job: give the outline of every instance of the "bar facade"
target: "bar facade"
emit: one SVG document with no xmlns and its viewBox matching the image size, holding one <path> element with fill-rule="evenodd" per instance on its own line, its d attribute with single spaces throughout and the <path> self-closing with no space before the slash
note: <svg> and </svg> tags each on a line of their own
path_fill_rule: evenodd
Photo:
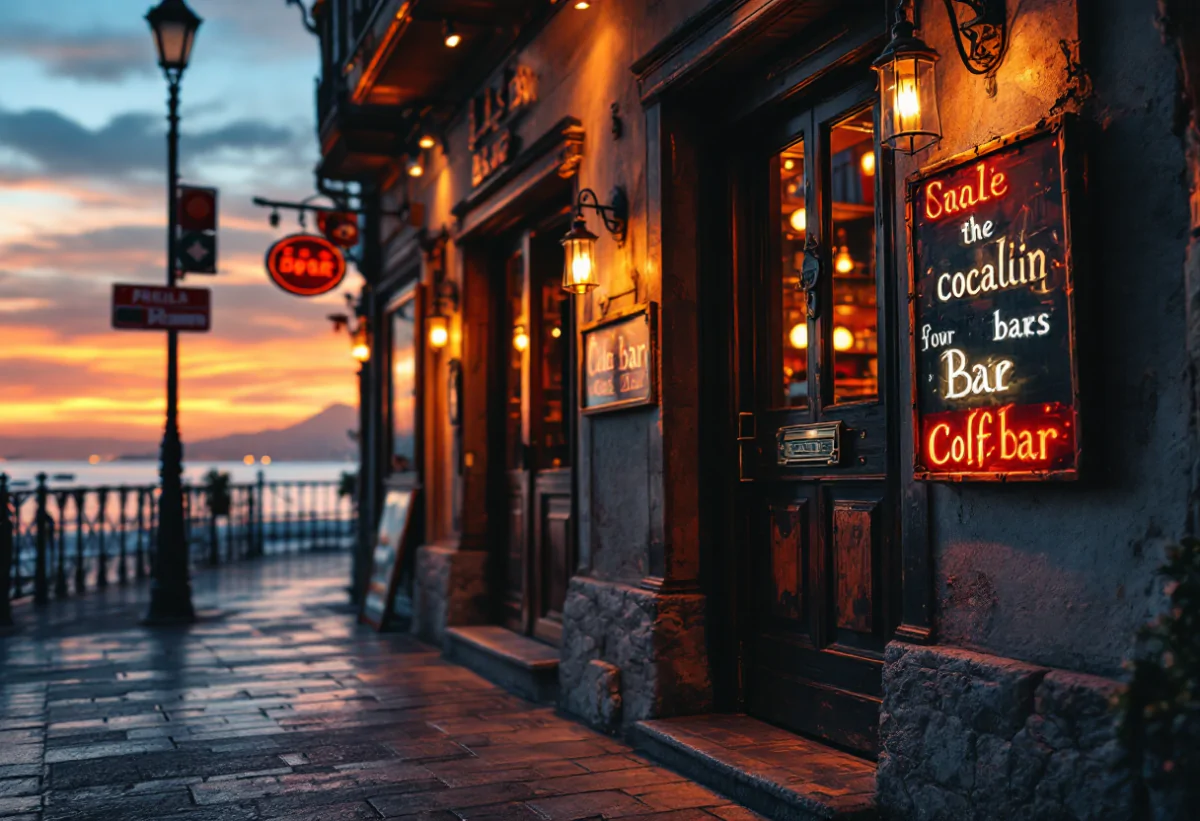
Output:
<svg viewBox="0 0 1200 821">
<path fill-rule="evenodd" d="M 320 179 L 362 187 L 362 305 L 374 350 L 363 368 L 358 591 L 363 591 L 387 491 L 410 488 L 416 501 L 394 622 L 519 693 L 557 706 L 772 815 L 813 800 L 837 817 L 1127 817 L 1134 796 L 1111 768 L 1119 754 L 1107 710 L 1138 626 L 1163 608 L 1156 572 L 1167 544 L 1188 532 L 1194 453 L 1185 269 L 1190 234 L 1185 73 L 1149 2 L 1050 0 L 1003 4 L 992 28 L 972 26 L 967 4 L 920 1 L 905 12 L 936 57 L 933 90 L 920 77 L 871 68 L 892 40 L 894 3 L 815 0 L 322 1 L 314 8 L 324 61 L 318 90 Z M 749 772 L 788 745 L 826 766 L 818 787 L 760 791 Z M 934 144 L 908 155 L 900 134 L 936 106 Z M 592 242 L 564 246 L 580 215 Z"/>
</svg>

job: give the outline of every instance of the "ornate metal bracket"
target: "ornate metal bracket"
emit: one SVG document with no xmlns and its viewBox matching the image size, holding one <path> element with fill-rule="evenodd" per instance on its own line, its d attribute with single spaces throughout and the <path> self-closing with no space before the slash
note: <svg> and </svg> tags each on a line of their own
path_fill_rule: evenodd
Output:
<svg viewBox="0 0 1200 821">
<path fill-rule="evenodd" d="M 576 211 L 581 214 L 584 208 L 592 209 L 599 214 L 605 227 L 614 237 L 619 244 L 623 244 L 626 234 L 628 215 L 628 199 L 622 187 L 615 187 L 610 193 L 610 205 L 601 205 L 594 191 L 588 187 L 580 190 L 577 198 Z"/>
<path fill-rule="evenodd" d="M 955 35 L 955 41 L 961 60 L 971 73 L 988 76 L 993 73 L 1003 57 L 1007 44 L 1007 20 L 1004 0 L 943 0 Z M 957 7 L 964 7 L 964 13 L 960 14 Z"/>
<path fill-rule="evenodd" d="M 303 0 L 285 0 L 285 3 L 290 6 L 294 5 L 298 7 L 300 11 L 303 25 L 308 32 L 314 35 L 318 35 L 318 29 L 312 15 L 312 9 L 305 6 Z"/>
<path fill-rule="evenodd" d="M 617 299 L 629 295 L 633 295 L 635 305 L 639 302 L 640 287 L 641 281 L 640 274 L 635 267 L 630 274 L 631 282 L 631 286 L 623 291 L 603 296 L 598 299 L 598 305 L 600 309 L 602 317 L 606 316 L 613 302 Z"/>
</svg>

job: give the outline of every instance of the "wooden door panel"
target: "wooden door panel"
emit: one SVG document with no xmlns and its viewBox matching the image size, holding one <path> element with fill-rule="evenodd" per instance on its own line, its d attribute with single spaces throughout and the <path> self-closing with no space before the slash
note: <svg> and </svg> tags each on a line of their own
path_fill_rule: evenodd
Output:
<svg viewBox="0 0 1200 821">
<path fill-rule="evenodd" d="M 803 591 L 804 576 L 803 569 L 809 541 L 807 530 L 808 524 L 807 501 L 802 500 L 781 505 L 769 506 L 769 534 L 771 563 L 770 574 L 772 584 L 771 599 L 771 612 L 776 618 L 797 621 L 804 621 L 807 599 Z"/>
<path fill-rule="evenodd" d="M 748 710 L 788 729 L 825 739 L 848 750 L 871 756 L 876 754 L 878 742 L 878 721 L 881 699 L 807 679 L 796 678 L 771 669 L 764 676 L 748 701 Z"/>
<path fill-rule="evenodd" d="M 875 606 L 876 600 L 873 569 L 878 541 L 876 521 L 878 501 L 836 500 L 832 506 L 832 540 L 835 583 L 835 623 L 837 627 L 863 633 L 872 633 L 875 623 Z"/>
<path fill-rule="evenodd" d="M 569 468 L 542 472 L 537 476 L 535 488 L 535 508 L 537 515 L 535 540 L 538 570 L 535 634 L 539 638 L 556 644 L 560 641 L 562 613 L 565 602 L 568 583 L 573 569 L 572 473 Z"/>
<path fill-rule="evenodd" d="M 526 562 L 525 557 L 527 545 L 526 510 L 528 500 L 526 475 L 522 472 L 509 474 L 507 553 L 505 567 L 505 588 L 503 605 L 505 624 L 514 629 L 523 629 L 524 622 L 526 579 Z"/>
</svg>

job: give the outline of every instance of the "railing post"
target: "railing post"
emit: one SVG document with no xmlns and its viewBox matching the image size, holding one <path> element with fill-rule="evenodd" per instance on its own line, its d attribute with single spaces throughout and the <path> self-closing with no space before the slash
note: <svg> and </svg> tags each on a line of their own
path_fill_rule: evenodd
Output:
<svg viewBox="0 0 1200 821">
<path fill-rule="evenodd" d="M 211 489 L 208 493 L 207 501 L 209 540 L 209 552 L 208 561 L 210 566 L 215 567 L 220 564 L 217 519 L 213 502 L 214 498 Z"/>
<path fill-rule="evenodd" d="M 106 553 L 105 541 L 106 511 L 109 492 L 108 488 L 102 487 L 98 489 L 97 536 L 98 555 L 97 560 L 97 588 L 102 589 L 107 588 L 108 582 L 107 572 L 108 568 L 108 561 Z"/>
<path fill-rule="evenodd" d="M 55 598 L 66 598 L 69 594 L 65 565 L 65 556 L 67 536 L 66 531 L 68 518 L 67 513 L 67 505 L 69 497 L 69 492 L 61 491 L 56 494 L 56 499 L 59 522 L 57 544 L 55 552 Z"/>
<path fill-rule="evenodd" d="M 252 516 L 255 531 L 253 552 L 255 556 L 262 557 L 264 550 L 265 533 L 264 528 L 265 506 L 265 473 L 260 470 L 257 474 L 257 503 L 255 508 L 256 516 Z"/>
<path fill-rule="evenodd" d="M 49 532 L 49 518 L 47 510 L 47 500 L 46 473 L 39 473 L 37 477 L 35 531 L 36 544 L 34 591 L 34 604 L 43 605 L 48 604 L 49 598 L 47 555 L 47 547 Z"/>
<path fill-rule="evenodd" d="M 292 517 L 292 499 L 285 496 L 285 502 L 283 516 L 283 536 L 284 552 L 289 552 L 291 545 L 292 529 L 291 525 Z"/>
<path fill-rule="evenodd" d="M 11 574 L 13 562 L 13 524 L 10 511 L 10 501 L 8 485 L 8 477 L 6 473 L 0 473 L 0 577 L 2 584 L 0 591 L 0 626 L 12 626 L 11 597 Z"/>
<path fill-rule="evenodd" d="M 126 509 L 128 490 L 124 487 L 119 487 L 118 494 L 120 509 L 118 518 L 119 536 L 119 557 L 118 580 L 121 585 L 125 585 L 128 580 L 127 558 Z"/>
<path fill-rule="evenodd" d="M 86 576 L 84 564 L 85 518 L 85 493 L 84 489 L 77 489 L 74 494 L 76 510 L 76 554 L 74 572 L 75 590 L 77 594 L 84 594 L 86 586 Z"/>
<path fill-rule="evenodd" d="M 137 488 L 137 535 L 135 549 L 135 571 L 137 579 L 145 579 L 145 554 L 143 546 L 143 539 L 146 529 L 144 511 L 145 489 Z"/>
</svg>

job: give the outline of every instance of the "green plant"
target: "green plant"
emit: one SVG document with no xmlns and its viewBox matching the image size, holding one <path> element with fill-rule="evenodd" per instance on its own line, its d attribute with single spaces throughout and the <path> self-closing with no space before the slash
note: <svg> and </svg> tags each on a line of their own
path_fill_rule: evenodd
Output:
<svg viewBox="0 0 1200 821">
<path fill-rule="evenodd" d="M 1138 650 L 1131 664 L 1132 674 L 1128 687 L 1118 700 L 1120 739 L 1127 753 L 1126 762 L 1131 769 L 1140 806 L 1149 808 L 1151 791 L 1172 797 L 1168 800 L 1194 806 L 1200 799 L 1200 540 L 1189 538 L 1169 550 L 1167 563 L 1159 570 L 1169 604 L 1166 611 L 1138 631 Z"/>
<path fill-rule="evenodd" d="M 219 471 L 215 468 L 209 470 L 204 479 L 204 485 L 207 493 L 210 510 L 214 516 L 229 516 L 232 502 L 231 495 L 231 477 L 229 473 Z"/>
<path fill-rule="evenodd" d="M 352 500 L 356 499 L 358 480 L 358 474 L 344 471 L 340 475 L 338 490 L 338 494 L 339 498 L 349 498 Z"/>
</svg>

